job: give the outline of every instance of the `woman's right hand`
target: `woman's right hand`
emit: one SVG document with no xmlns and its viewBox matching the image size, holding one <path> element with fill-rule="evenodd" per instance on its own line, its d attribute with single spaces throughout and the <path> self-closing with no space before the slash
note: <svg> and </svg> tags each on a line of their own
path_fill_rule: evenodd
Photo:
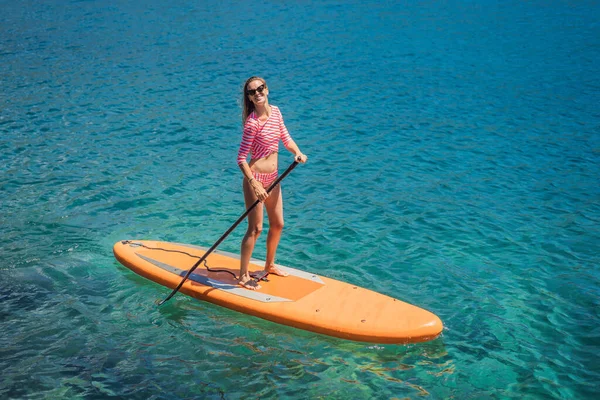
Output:
<svg viewBox="0 0 600 400">
<path fill-rule="evenodd" d="M 256 196 L 260 202 L 264 202 L 267 198 L 269 195 L 263 186 L 258 180 L 254 179 L 253 178 L 250 182 L 250 186 L 251 186 Z"/>
</svg>

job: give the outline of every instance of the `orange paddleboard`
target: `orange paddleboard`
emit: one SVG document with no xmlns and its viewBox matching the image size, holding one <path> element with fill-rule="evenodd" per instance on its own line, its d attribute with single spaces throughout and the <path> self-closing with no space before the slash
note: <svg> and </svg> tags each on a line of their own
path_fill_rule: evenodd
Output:
<svg viewBox="0 0 600 400">
<path fill-rule="evenodd" d="M 427 341 L 435 338 L 442 332 L 443 324 L 437 316 L 428 311 L 379 293 L 364 288 L 285 266 L 276 265 L 290 274 L 286 278 L 270 274 L 267 281 L 260 281 L 261 289 L 254 291 L 240 287 L 232 274 L 223 271 L 230 271 L 235 275 L 239 274 L 239 255 L 214 250 L 206 259 L 208 268 L 222 272 L 210 272 L 201 264 L 181 287 L 181 292 L 198 299 L 278 323 L 318 333 L 350 340 L 377 343 L 394 343 L 401 344 Z M 116 242 L 113 249 L 116 260 L 138 274 L 169 288 L 175 288 L 189 269 L 203 256 L 208 249 L 192 245 L 152 241 L 133 240 Z M 250 273 L 263 271 L 264 261 L 252 259 L 249 267 Z"/>
</svg>

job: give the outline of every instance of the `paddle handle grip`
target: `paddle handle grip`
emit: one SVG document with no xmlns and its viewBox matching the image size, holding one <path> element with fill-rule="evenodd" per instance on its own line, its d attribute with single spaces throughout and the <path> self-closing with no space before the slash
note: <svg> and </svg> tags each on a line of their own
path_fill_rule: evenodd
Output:
<svg viewBox="0 0 600 400">
<path fill-rule="evenodd" d="M 159 306 L 171 299 L 180 289 L 191 274 L 222 242 L 249 214 L 261 201 L 256 200 L 238 219 L 205 253 L 188 271 L 176 288 L 163 300 L 158 303 Z M 267 190 L 268 194 L 298 165 L 298 161 L 294 160 L 294 162 L 287 168 L 285 172 L 272 183 Z"/>
</svg>

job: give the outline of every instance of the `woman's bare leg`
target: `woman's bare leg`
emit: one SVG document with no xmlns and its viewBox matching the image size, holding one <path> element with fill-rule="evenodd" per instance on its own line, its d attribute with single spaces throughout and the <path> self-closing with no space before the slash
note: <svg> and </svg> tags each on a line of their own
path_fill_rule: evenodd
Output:
<svg viewBox="0 0 600 400">
<path fill-rule="evenodd" d="M 248 272 L 248 267 L 256 242 L 262 231 L 263 221 L 263 204 L 259 204 L 248 214 L 248 227 L 245 235 L 242 241 L 241 245 L 240 268 L 239 283 L 247 289 L 259 289 L 260 285 L 254 283 Z M 257 198 L 249 183 L 244 179 L 243 188 L 246 209 L 252 205 L 257 199 Z"/>
<path fill-rule="evenodd" d="M 287 276 L 288 274 L 273 265 L 274 263 L 277 249 L 281 236 L 284 225 L 283 208 L 283 203 L 281 186 L 277 185 L 271 192 L 265 203 L 269 221 L 269 229 L 267 237 L 267 252 L 265 266 L 265 271 L 274 274 L 282 276 Z"/>
</svg>

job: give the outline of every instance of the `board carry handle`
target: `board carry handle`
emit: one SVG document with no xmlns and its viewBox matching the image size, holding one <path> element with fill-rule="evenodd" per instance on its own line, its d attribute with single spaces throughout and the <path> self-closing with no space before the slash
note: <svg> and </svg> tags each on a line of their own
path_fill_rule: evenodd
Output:
<svg viewBox="0 0 600 400">
<path fill-rule="evenodd" d="M 238 219 L 205 253 L 188 271 L 184 277 L 175 289 L 163 300 L 157 304 L 161 306 L 173 297 L 180 289 L 189 276 L 221 243 L 249 214 L 261 201 L 257 199 Z M 271 184 L 267 190 L 267 193 L 270 193 L 293 169 L 297 166 L 299 161 L 295 159 L 293 163 L 286 169 L 284 173 L 280 176 Z"/>
</svg>

